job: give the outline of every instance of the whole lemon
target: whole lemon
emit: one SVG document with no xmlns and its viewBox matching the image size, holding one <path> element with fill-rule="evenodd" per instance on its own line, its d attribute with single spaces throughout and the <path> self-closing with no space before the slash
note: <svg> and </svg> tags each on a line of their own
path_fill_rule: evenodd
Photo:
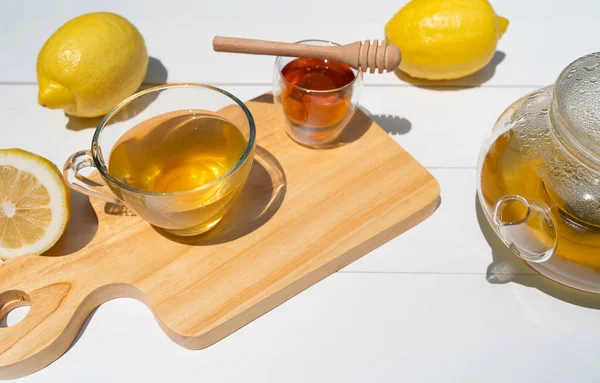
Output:
<svg viewBox="0 0 600 383">
<path fill-rule="evenodd" d="M 495 53 L 497 42 L 506 30 L 509 22 L 506 18 L 497 16 L 488 0 L 412 0 L 401 9 L 385 26 L 385 33 L 388 41 L 396 45 L 402 53 L 402 60 L 399 69 L 412 77 L 439 80 L 455 79 L 469 75 L 486 66 Z"/>
<path fill-rule="evenodd" d="M 54 109 L 63 109 L 68 114 L 80 117 L 94 117 L 104 115 L 114 106 L 137 90 L 145 77 L 148 63 L 148 56 L 144 40 L 139 31 L 127 19 L 112 13 L 100 12 L 81 15 L 69 21 L 58 29 L 46 42 L 39 53 L 37 61 L 37 74 L 39 87 L 38 100 L 40 105 Z"/>
</svg>

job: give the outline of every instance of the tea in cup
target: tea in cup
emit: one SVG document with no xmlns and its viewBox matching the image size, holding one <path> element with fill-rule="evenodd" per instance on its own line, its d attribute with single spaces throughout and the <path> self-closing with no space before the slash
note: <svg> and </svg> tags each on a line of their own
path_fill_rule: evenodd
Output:
<svg viewBox="0 0 600 383">
<path fill-rule="evenodd" d="M 197 84 L 170 84 L 156 87 L 139 92 L 124 101 L 107 114 L 96 130 L 90 151 L 80 151 L 69 158 L 64 169 L 64 177 L 72 188 L 89 196 L 124 205 L 149 223 L 174 235 L 189 236 L 206 232 L 218 224 L 233 202 L 244 184 L 253 162 L 256 132 L 253 117 L 245 105 L 234 96 L 218 88 Z M 79 172 L 86 167 L 96 168 L 106 185 L 99 185 Z"/>
</svg>

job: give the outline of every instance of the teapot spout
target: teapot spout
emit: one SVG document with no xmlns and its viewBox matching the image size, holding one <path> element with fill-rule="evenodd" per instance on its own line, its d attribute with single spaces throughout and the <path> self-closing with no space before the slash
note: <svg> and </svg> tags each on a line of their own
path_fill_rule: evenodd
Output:
<svg viewBox="0 0 600 383">
<path fill-rule="evenodd" d="M 493 221 L 502 240 L 514 254 L 529 262 L 546 262 L 556 251 L 558 239 L 556 224 L 549 208 L 546 204 L 535 201 L 530 201 L 518 195 L 508 195 L 499 199 L 494 206 Z"/>
</svg>

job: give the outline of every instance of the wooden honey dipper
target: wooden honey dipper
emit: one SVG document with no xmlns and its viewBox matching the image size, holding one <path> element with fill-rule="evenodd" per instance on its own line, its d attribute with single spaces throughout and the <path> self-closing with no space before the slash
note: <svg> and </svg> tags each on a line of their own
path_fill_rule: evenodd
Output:
<svg viewBox="0 0 600 383">
<path fill-rule="evenodd" d="M 365 71 L 369 69 L 371 74 L 378 70 L 379 74 L 385 70 L 389 72 L 393 71 L 400 65 L 401 54 L 396 46 L 383 42 L 379 44 L 378 40 L 360 42 L 360 41 L 340 46 L 319 46 L 295 43 L 288 43 L 251 39 L 216 36 L 213 41 L 213 50 L 220 52 L 240 53 L 294 57 L 302 57 L 334 60 L 346 64 L 355 69 Z"/>
</svg>

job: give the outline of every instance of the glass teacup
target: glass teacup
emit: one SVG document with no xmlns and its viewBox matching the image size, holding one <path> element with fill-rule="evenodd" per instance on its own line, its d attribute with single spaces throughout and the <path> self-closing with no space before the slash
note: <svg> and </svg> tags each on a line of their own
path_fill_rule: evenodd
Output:
<svg viewBox="0 0 600 383">
<path fill-rule="evenodd" d="M 194 84 L 168 84 L 144 90 L 126 99 L 107 114 L 96 129 L 90 150 L 77 152 L 68 159 L 64 167 L 64 177 L 70 187 L 91 197 L 96 197 L 111 203 L 122 204 L 149 223 L 174 235 L 187 236 L 203 233 L 217 225 L 239 193 L 248 175 L 253 162 L 256 132 L 253 117 L 244 103 L 226 91 L 208 85 Z M 84 168 L 96 168 L 104 183 L 96 181 L 81 173 Z"/>
</svg>

